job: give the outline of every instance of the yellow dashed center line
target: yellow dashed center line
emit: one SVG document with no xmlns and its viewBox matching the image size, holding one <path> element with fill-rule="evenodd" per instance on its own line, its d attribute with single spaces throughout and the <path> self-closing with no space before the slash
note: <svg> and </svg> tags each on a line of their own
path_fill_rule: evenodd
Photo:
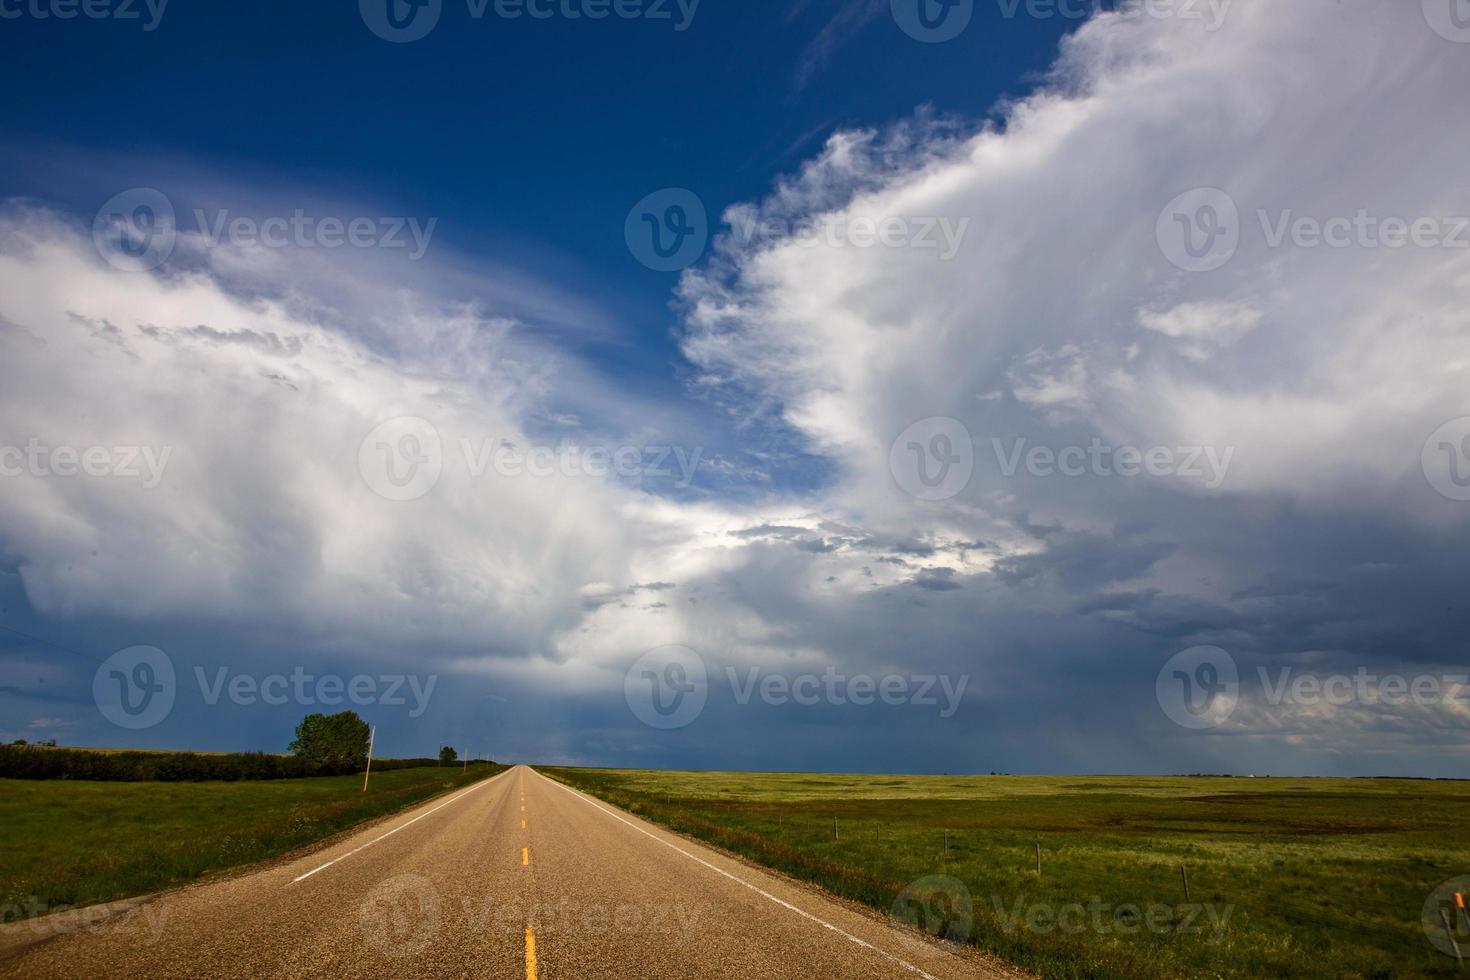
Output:
<svg viewBox="0 0 1470 980">
<path fill-rule="evenodd" d="M 535 937 L 533 929 L 528 923 L 525 930 L 525 950 L 526 976 L 527 980 L 538 980 L 538 966 Z M 526 812 L 523 777 L 520 779 L 520 810 L 522 814 Z M 529 847 L 522 847 L 522 866 L 529 866 Z M 523 818 L 521 822 L 521 829 L 525 830 L 528 822 Z"/>
</svg>

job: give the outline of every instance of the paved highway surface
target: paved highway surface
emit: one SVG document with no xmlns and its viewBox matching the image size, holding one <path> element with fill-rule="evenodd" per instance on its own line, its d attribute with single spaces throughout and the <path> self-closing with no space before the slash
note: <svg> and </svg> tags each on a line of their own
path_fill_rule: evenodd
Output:
<svg viewBox="0 0 1470 980">
<path fill-rule="evenodd" d="M 313 853 L 225 879 L 162 894 L 82 928 L 36 942 L 37 922 L 9 926 L 0 945 L 0 976 L 169 978 L 480 977 L 552 980 L 567 978 L 939 978 L 1022 976 L 969 950 L 957 948 L 680 837 L 521 766 L 373 825 Z"/>
</svg>

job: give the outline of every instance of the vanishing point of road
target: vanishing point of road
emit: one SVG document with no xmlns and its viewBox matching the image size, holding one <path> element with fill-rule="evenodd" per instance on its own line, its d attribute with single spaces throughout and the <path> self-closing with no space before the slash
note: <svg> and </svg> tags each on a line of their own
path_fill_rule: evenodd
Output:
<svg viewBox="0 0 1470 980">
<path fill-rule="evenodd" d="M 546 980 L 569 978 L 996 978 L 1018 976 L 1000 964 L 681 837 L 519 765 L 341 838 L 325 848 L 228 878 L 166 892 L 71 931 L 17 943 L 14 925 L 0 948 L 0 977 L 269 978 L 483 977 Z"/>
</svg>

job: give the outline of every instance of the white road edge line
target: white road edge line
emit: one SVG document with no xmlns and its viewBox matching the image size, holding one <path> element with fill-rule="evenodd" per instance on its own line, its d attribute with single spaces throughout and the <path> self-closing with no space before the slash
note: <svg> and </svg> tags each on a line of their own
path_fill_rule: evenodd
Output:
<svg viewBox="0 0 1470 980">
<path fill-rule="evenodd" d="M 914 965 L 849 933 L 834 925 L 714 865 L 641 827 L 589 798 L 584 794 L 548 777 L 542 777 L 588 804 L 701 865 L 737 883 L 771 901 L 817 924 L 858 945 L 874 952 L 927 980 L 939 979 Z"/>
<path fill-rule="evenodd" d="M 451 804 L 477 790 L 490 784 L 512 770 L 507 770 L 466 789 L 453 797 L 376 838 L 293 879 L 287 883 L 287 887 L 312 876 L 379 842 L 442 808 Z"/>
</svg>

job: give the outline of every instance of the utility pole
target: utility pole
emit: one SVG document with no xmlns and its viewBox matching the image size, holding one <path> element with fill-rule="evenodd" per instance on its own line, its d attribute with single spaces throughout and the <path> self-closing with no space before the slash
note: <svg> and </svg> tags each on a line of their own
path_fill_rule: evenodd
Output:
<svg viewBox="0 0 1470 980">
<path fill-rule="evenodd" d="M 375 728 L 370 728 L 370 739 L 368 751 L 368 755 L 364 781 L 363 792 L 367 792 L 375 737 Z"/>
</svg>

